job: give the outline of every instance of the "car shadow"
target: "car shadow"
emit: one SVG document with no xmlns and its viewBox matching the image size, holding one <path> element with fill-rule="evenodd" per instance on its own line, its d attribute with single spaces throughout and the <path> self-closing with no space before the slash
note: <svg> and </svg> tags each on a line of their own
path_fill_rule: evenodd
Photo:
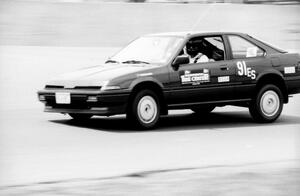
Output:
<svg viewBox="0 0 300 196">
<path fill-rule="evenodd" d="M 159 125 L 155 129 L 149 130 L 138 130 L 133 128 L 130 123 L 126 120 L 125 115 L 122 115 L 110 117 L 93 117 L 92 119 L 81 121 L 76 121 L 72 119 L 54 120 L 49 121 L 51 122 L 71 126 L 91 129 L 100 131 L 117 132 L 122 133 L 148 131 L 154 132 L 157 131 L 180 131 L 200 129 L 208 129 L 231 128 L 256 127 L 261 128 L 265 126 L 283 125 L 294 124 L 300 124 L 300 117 L 296 116 L 285 115 L 281 115 L 275 122 L 271 123 L 258 123 L 253 120 L 248 112 L 242 111 L 236 112 L 213 112 L 209 114 L 203 115 L 198 115 L 194 113 L 180 114 L 171 114 L 166 116 L 162 116 Z"/>
</svg>

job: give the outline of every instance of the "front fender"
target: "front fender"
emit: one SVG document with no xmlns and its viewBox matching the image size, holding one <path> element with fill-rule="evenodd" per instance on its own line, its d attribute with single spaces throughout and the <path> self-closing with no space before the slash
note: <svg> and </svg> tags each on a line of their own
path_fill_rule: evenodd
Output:
<svg viewBox="0 0 300 196">
<path fill-rule="evenodd" d="M 163 87 L 162 83 L 155 78 L 150 76 L 145 76 L 147 77 L 139 77 L 132 81 L 129 87 L 129 90 L 132 90 L 136 85 L 146 82 L 150 82 L 154 83 L 162 88 L 163 88 Z"/>
</svg>

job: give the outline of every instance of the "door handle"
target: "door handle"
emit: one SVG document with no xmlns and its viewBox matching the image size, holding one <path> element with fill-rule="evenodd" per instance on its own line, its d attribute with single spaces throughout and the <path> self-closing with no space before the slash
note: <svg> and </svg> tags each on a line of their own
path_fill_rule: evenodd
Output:
<svg viewBox="0 0 300 196">
<path fill-rule="evenodd" d="M 222 67 L 220 68 L 222 71 L 226 71 L 230 69 L 227 67 Z"/>
</svg>

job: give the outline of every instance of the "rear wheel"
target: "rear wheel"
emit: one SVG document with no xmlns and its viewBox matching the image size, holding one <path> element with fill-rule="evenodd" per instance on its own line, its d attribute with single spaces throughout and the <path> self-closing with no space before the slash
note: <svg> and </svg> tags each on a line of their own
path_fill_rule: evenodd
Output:
<svg viewBox="0 0 300 196">
<path fill-rule="evenodd" d="M 75 120 L 85 120 L 89 119 L 94 115 L 88 114 L 83 114 L 73 113 L 69 113 L 70 116 Z"/>
<path fill-rule="evenodd" d="M 256 121 L 260 122 L 264 122 L 266 123 L 275 121 L 280 115 L 282 111 L 283 107 L 283 96 L 281 91 L 277 86 L 270 84 L 269 84 L 262 87 L 257 94 L 250 104 L 249 109 L 251 115 Z"/>
<path fill-rule="evenodd" d="M 128 109 L 127 114 L 127 118 L 137 126 L 140 128 L 146 129 L 150 129 L 156 126 L 159 120 L 160 114 L 160 105 L 159 100 L 157 96 L 153 91 L 149 90 L 143 90 L 136 94 L 136 95 L 133 100 L 133 101 Z"/>
<path fill-rule="evenodd" d="M 204 105 L 200 106 L 196 106 L 190 109 L 197 114 L 207 114 L 214 110 L 215 108 L 215 106 L 213 105 Z"/>
</svg>

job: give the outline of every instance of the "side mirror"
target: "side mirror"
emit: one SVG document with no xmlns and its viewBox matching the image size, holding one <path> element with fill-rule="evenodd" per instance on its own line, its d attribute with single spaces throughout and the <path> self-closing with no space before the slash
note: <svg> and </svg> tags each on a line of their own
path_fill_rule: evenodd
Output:
<svg viewBox="0 0 300 196">
<path fill-rule="evenodd" d="M 179 55 L 181 56 L 177 56 L 174 61 L 173 60 L 172 67 L 175 67 L 173 68 L 178 69 L 178 67 L 182 64 L 189 64 L 189 56 L 187 55 Z"/>
</svg>

